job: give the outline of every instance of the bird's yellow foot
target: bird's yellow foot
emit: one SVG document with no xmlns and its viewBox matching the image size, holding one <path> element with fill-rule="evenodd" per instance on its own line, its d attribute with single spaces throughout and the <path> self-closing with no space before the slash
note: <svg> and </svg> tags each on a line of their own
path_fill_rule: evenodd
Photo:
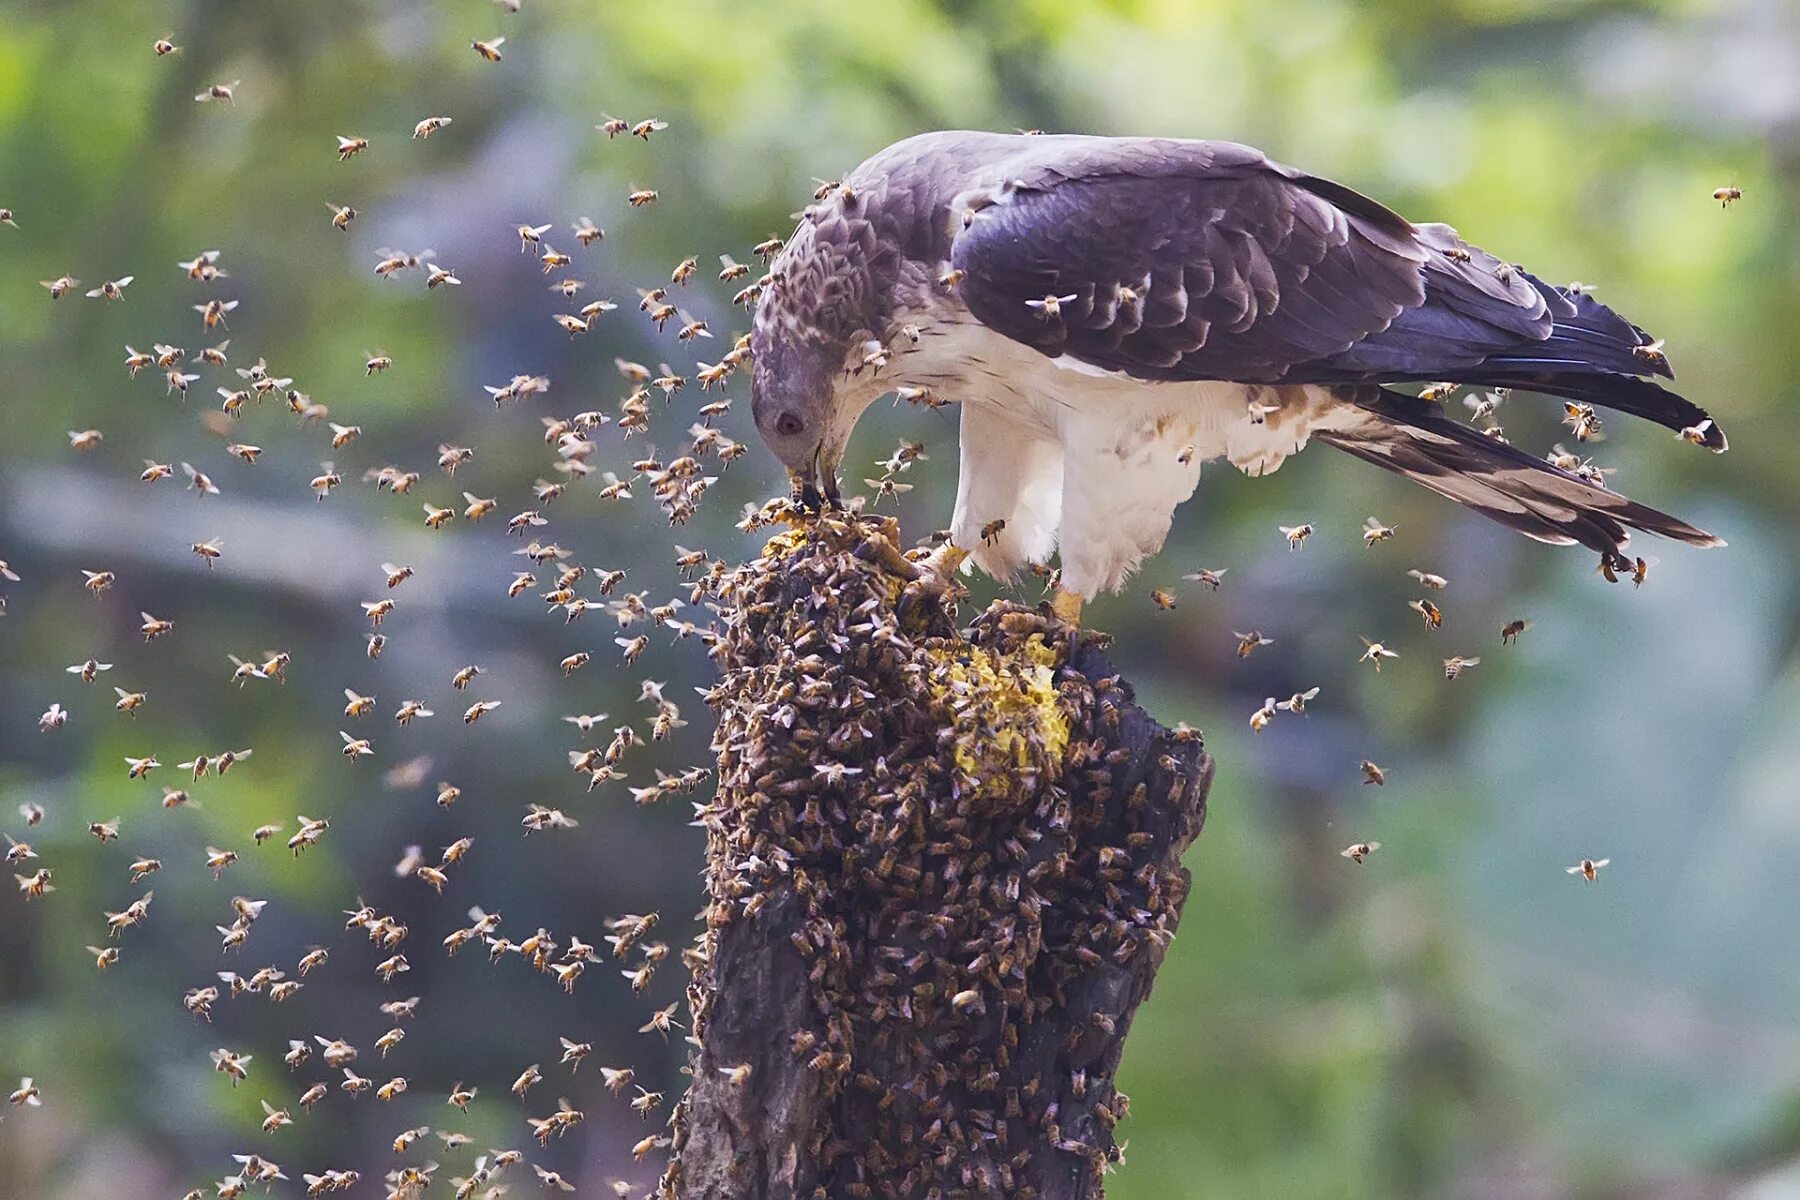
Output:
<svg viewBox="0 0 1800 1200">
<path fill-rule="evenodd" d="M 1079 627 L 1084 600 L 1080 594 L 1058 586 L 1054 588 L 1050 603 L 1050 607 L 1055 616 L 1069 625 Z"/>
</svg>

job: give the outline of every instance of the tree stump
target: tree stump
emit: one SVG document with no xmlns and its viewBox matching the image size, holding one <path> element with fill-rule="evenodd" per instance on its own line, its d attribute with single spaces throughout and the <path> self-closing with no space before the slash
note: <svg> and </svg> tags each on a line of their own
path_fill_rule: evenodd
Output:
<svg viewBox="0 0 1800 1200">
<path fill-rule="evenodd" d="M 673 1119 L 673 1152 L 661 1194 L 688 1200 L 868 1197 L 1075 1200 L 1102 1196 L 1101 1177 L 1120 1156 L 1112 1133 L 1127 1104 L 1113 1082 L 1133 1013 L 1148 994 L 1190 887 L 1180 856 L 1201 829 L 1214 765 L 1197 732 L 1157 725 L 1110 666 L 1100 637 L 1075 632 L 1044 610 L 997 602 L 962 636 L 946 606 L 907 594 L 896 523 L 861 514 L 800 519 L 723 582 L 724 629 L 713 651 L 724 677 L 709 698 L 717 711 L 718 792 L 700 816 L 708 832 L 707 931 L 689 954 L 694 1078 Z"/>
</svg>

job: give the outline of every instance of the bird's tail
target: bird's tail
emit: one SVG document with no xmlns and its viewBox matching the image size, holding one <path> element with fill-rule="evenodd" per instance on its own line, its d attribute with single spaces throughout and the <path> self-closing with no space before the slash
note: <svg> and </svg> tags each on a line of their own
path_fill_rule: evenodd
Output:
<svg viewBox="0 0 1800 1200">
<path fill-rule="evenodd" d="M 1703 547 L 1725 545 L 1722 540 L 1679 519 L 1588 482 L 1567 471 L 1445 416 L 1431 403 L 1387 389 L 1363 388 L 1344 392 L 1347 403 L 1312 435 L 1364 460 L 1406 476 L 1436 492 L 1538 540 L 1555 544 L 1581 544 L 1614 561 L 1628 541 L 1628 529 L 1643 530 Z"/>
</svg>

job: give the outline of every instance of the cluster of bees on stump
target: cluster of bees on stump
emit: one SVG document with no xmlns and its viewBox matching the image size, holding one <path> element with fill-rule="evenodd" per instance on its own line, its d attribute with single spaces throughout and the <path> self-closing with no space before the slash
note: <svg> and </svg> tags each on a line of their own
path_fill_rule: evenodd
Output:
<svg viewBox="0 0 1800 1200">
<path fill-rule="evenodd" d="M 890 568 L 898 523 L 871 513 L 824 514 L 772 539 L 764 556 L 728 574 L 719 594 L 729 604 L 716 653 L 726 671 L 708 699 L 718 711 L 719 789 L 698 816 L 708 832 L 708 915 L 689 1003 L 701 1044 L 694 1091 L 760 1066 L 719 1060 L 768 1047 L 708 1035 L 708 1021 L 734 981 L 719 963 L 737 936 L 755 944 L 757 924 L 787 933 L 794 956 L 778 956 L 805 998 L 803 1019 L 781 1052 L 806 1068 L 823 1098 L 796 1147 L 819 1196 L 1037 1195 L 1024 1169 L 1043 1145 L 1096 1176 L 1122 1157 L 1111 1131 L 1128 1106 L 1113 1084 L 1118 1038 L 1172 932 L 1189 883 L 1178 856 L 1192 832 L 1176 828 L 1203 752 L 1197 733 L 1180 729 L 1145 751 L 1120 731 L 1131 696 L 1116 676 L 1089 678 L 1068 667 L 1066 630 L 1038 610 L 1000 602 L 979 618 L 965 641 L 942 606 L 898 613 L 902 584 Z M 1084 987 L 1146 963 L 1136 988 Z M 778 500 L 763 515 L 776 524 L 795 520 L 791 504 Z M 665 1181 L 680 1183 L 679 1152 Z"/>
</svg>

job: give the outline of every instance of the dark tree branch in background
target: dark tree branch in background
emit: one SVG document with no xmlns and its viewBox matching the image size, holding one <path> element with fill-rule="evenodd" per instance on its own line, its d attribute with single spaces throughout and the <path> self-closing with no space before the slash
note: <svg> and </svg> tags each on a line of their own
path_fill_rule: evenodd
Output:
<svg viewBox="0 0 1800 1200">
<path fill-rule="evenodd" d="M 1137 706 L 1093 637 L 1075 636 L 1039 611 L 997 603 L 964 639 L 941 607 L 901 600 L 905 581 L 893 573 L 897 526 L 871 517 L 828 517 L 781 535 L 726 583 L 718 710 L 719 792 L 701 816 L 709 831 L 708 932 L 695 954 L 693 1086 L 678 1110 L 665 1194 L 690 1200 L 802 1197 L 1001 1197 L 1046 1200 L 1098 1197 L 1126 1101 L 1113 1082 L 1132 1016 L 1149 991 L 1190 886 L 1179 858 L 1201 828 L 1213 765 L 1197 732 L 1163 729 Z"/>
</svg>

